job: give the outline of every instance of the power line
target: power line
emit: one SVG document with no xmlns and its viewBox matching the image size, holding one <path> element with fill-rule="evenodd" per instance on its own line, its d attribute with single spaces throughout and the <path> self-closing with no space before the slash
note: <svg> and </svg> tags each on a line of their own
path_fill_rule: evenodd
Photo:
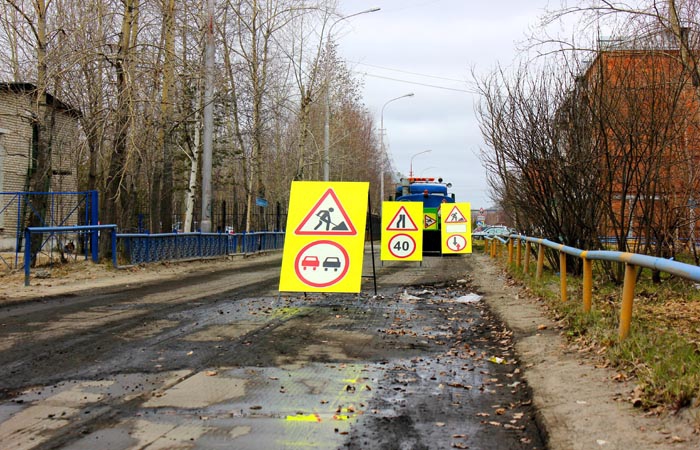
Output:
<svg viewBox="0 0 700 450">
<path fill-rule="evenodd" d="M 444 86 L 440 86 L 426 83 L 422 83 L 418 82 L 389 77 L 372 74 L 368 72 L 359 72 L 366 76 L 383 79 L 399 82 L 403 83 L 428 87 L 445 90 L 467 93 L 474 93 L 476 92 L 464 89 L 453 88 Z"/>
<path fill-rule="evenodd" d="M 461 79 L 457 79 L 442 77 L 414 72 L 398 69 L 391 68 L 375 65 L 354 61 L 350 61 L 354 64 L 381 69 L 384 70 L 396 72 L 408 74 L 422 77 L 448 81 L 459 82 L 465 82 Z"/>
</svg>

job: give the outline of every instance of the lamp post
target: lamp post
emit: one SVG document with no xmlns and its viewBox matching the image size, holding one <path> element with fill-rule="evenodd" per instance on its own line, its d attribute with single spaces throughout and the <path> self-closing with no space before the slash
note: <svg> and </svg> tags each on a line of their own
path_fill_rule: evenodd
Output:
<svg viewBox="0 0 700 450">
<path fill-rule="evenodd" d="M 375 7 L 342 17 L 333 22 L 329 28 L 326 40 L 326 54 L 325 71 L 326 81 L 325 92 L 325 111 L 324 134 L 324 181 L 329 181 L 330 167 L 330 98 L 330 79 L 329 74 L 330 66 L 329 62 L 330 56 L 330 43 L 333 27 L 338 23 L 346 19 L 362 14 L 375 12 L 380 10 L 382 8 Z"/>
<path fill-rule="evenodd" d="M 381 210 L 381 204 L 385 198 L 384 185 L 385 168 L 386 152 L 384 140 L 384 126 L 383 122 L 384 112 L 385 107 L 390 103 L 397 100 L 408 97 L 413 97 L 415 94 L 412 92 L 391 99 L 384 103 L 381 110 L 380 135 L 381 158 L 380 171 L 380 212 Z"/>
<path fill-rule="evenodd" d="M 410 163 L 409 177 L 413 177 L 413 168 L 412 170 L 413 159 L 417 156 L 423 154 L 428 153 L 432 151 L 433 150 L 429 149 L 414 154 L 411 156 Z"/>
</svg>

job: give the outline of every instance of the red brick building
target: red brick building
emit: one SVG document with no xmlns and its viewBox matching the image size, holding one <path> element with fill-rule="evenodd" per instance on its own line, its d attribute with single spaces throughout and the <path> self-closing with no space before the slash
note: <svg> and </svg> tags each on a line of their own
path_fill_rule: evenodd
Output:
<svg viewBox="0 0 700 450">
<path fill-rule="evenodd" d="M 700 197 L 700 92 L 698 88 L 698 77 L 684 67 L 677 49 L 667 47 L 636 49 L 631 45 L 618 43 L 601 48 L 579 81 L 583 87 L 588 105 L 594 113 L 594 143 L 602 176 L 609 184 L 609 197 L 605 200 L 613 207 L 599 228 L 602 235 L 625 236 L 660 241 L 674 241 L 679 238 L 700 237 L 700 231 L 695 220 L 696 205 Z"/>
</svg>

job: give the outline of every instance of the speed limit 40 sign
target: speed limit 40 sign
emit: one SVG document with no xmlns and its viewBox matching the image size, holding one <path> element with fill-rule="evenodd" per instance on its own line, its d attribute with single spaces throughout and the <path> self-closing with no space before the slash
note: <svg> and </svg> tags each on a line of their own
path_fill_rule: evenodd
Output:
<svg viewBox="0 0 700 450">
<path fill-rule="evenodd" d="M 401 233 L 392 236 L 388 241 L 388 245 L 387 247 L 390 254 L 397 259 L 406 259 L 415 254 L 416 250 L 416 242 L 414 238 L 407 234 Z"/>
<path fill-rule="evenodd" d="M 382 202 L 382 227 L 380 259 L 384 261 L 389 260 L 422 261 L 422 245 L 423 229 L 422 225 L 423 207 L 422 203 L 416 202 Z"/>
</svg>

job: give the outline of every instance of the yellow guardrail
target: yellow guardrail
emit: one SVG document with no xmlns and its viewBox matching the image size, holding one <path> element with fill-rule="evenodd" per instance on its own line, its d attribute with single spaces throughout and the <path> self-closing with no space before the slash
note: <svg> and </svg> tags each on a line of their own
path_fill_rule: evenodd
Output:
<svg viewBox="0 0 700 450">
<path fill-rule="evenodd" d="M 689 280 L 700 282 L 700 267 L 693 265 L 667 259 L 626 252 L 599 250 L 582 250 L 544 239 L 513 234 L 504 239 L 499 237 L 489 238 L 485 242 L 485 253 L 495 258 L 498 253 L 497 247 L 501 245 L 508 245 L 508 264 L 514 264 L 519 269 L 522 265 L 522 248 L 524 243 L 525 249 L 524 273 L 529 273 L 531 249 L 532 244 L 538 244 L 536 280 L 542 277 L 544 265 L 544 248 L 550 248 L 559 252 L 560 296 L 562 302 L 567 302 L 567 286 L 566 255 L 581 257 L 583 264 L 583 307 L 585 312 L 590 312 L 592 304 L 592 290 L 593 284 L 592 261 L 597 260 L 624 263 L 625 267 L 619 330 L 619 339 L 625 339 L 629 334 L 632 316 L 634 293 L 637 276 L 637 268 L 641 267 L 673 274 Z"/>
</svg>

